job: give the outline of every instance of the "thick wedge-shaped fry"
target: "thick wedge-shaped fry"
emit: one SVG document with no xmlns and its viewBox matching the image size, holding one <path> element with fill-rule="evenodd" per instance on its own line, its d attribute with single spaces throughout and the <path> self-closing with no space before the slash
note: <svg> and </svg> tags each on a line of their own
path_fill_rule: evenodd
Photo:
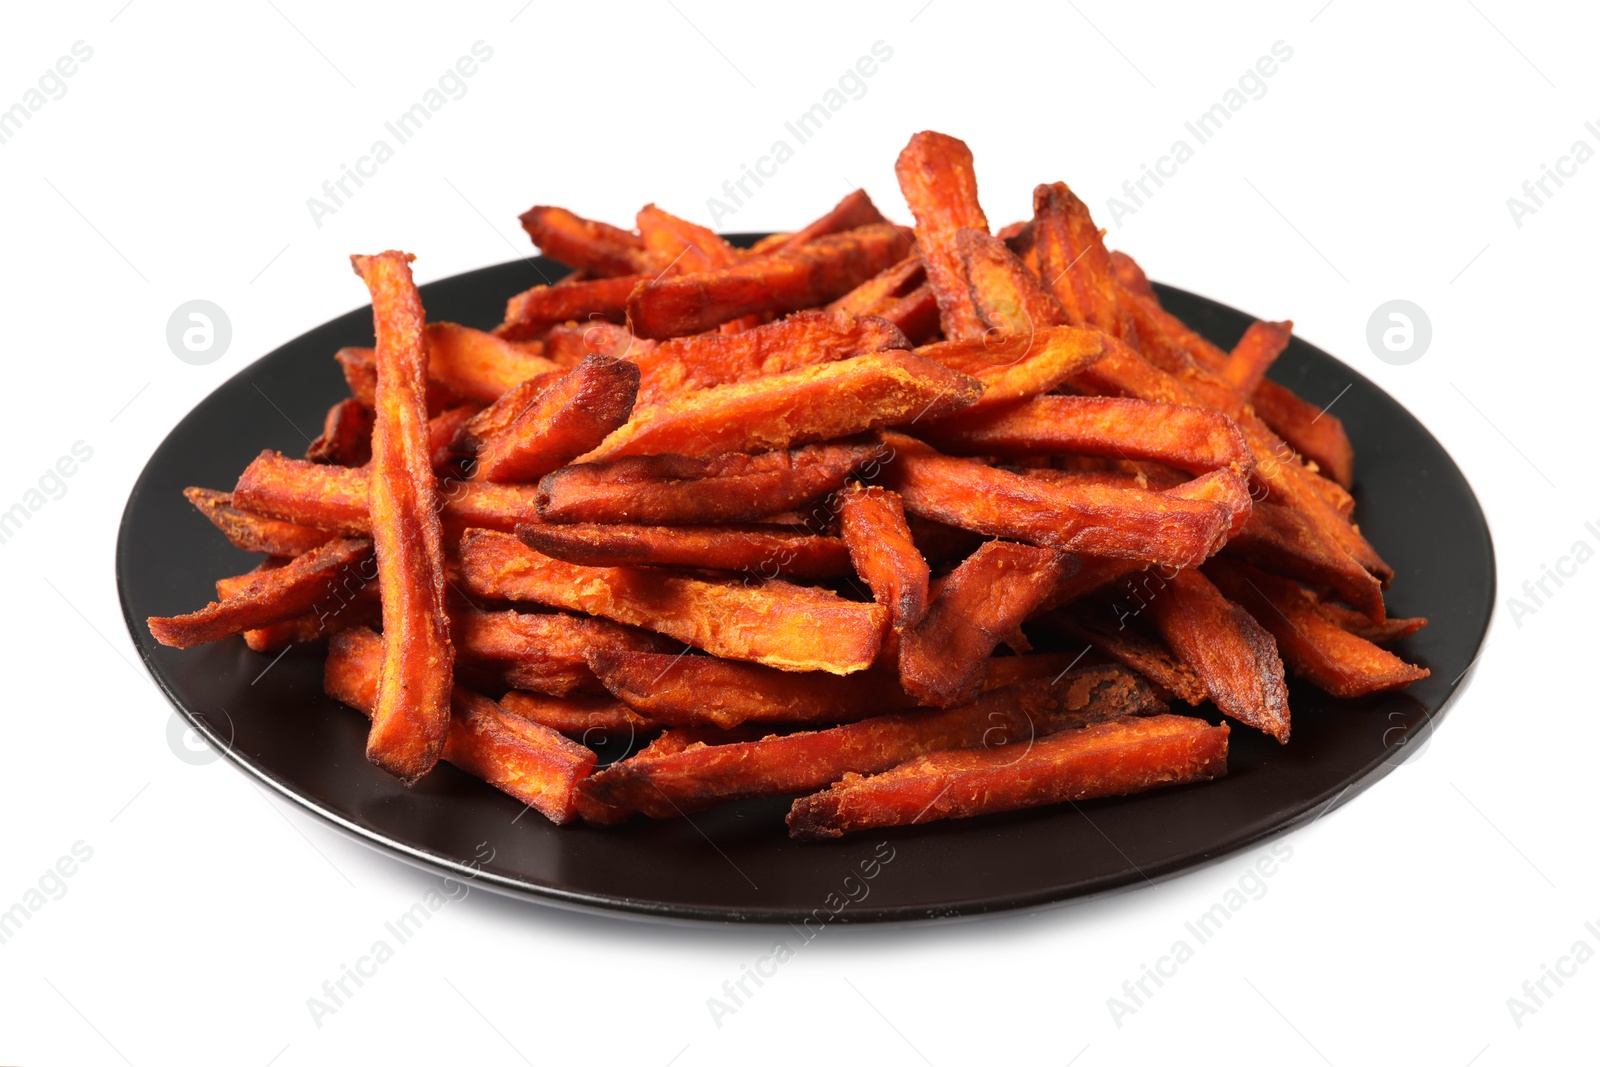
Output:
<svg viewBox="0 0 1600 1067">
<path fill-rule="evenodd" d="M 1270 428 L 1289 443 L 1301 455 L 1314 462 L 1325 475 L 1348 490 L 1353 483 L 1353 448 L 1341 421 L 1326 410 L 1301 398 L 1281 384 L 1266 379 L 1258 385 L 1252 397 L 1255 412 Z"/>
<path fill-rule="evenodd" d="M 919 347 L 915 354 L 977 378 L 984 386 L 984 394 L 965 411 L 974 415 L 1048 392 L 1095 363 L 1102 353 L 1104 337 L 1096 331 L 1060 325 L 1005 337 L 989 336 L 973 341 L 945 341 Z"/>
<path fill-rule="evenodd" d="M 957 230 L 968 228 L 988 233 L 988 221 L 978 201 L 972 154 L 964 142 L 937 132 L 925 131 L 915 134 L 897 158 L 895 170 L 900 186 L 917 224 L 917 250 L 926 267 L 928 281 L 937 300 L 943 332 L 951 340 L 981 339 L 988 327 L 977 311 L 956 241 Z"/>
<path fill-rule="evenodd" d="M 468 608 L 451 614 L 452 640 L 458 652 L 458 670 L 496 684 L 558 696 L 605 691 L 586 661 L 596 651 L 680 652 L 679 643 L 655 633 L 596 618 L 559 612 L 527 613 L 512 611 L 484 611 Z"/>
<path fill-rule="evenodd" d="M 335 535 L 329 531 L 252 513 L 234 506 L 231 493 L 190 486 L 184 492 L 185 497 L 237 547 L 245 551 L 288 557 L 300 556 L 328 541 Z"/>
<path fill-rule="evenodd" d="M 507 711 L 489 699 L 456 685 L 451 691 L 451 713 L 441 753 L 443 759 L 535 809 L 559 825 L 577 817 L 577 785 L 593 771 L 596 761 L 595 753 L 555 731 Z M 383 638 L 365 628 L 348 630 L 331 640 L 324 672 L 324 688 L 328 695 L 371 717 L 377 709 Z"/>
<path fill-rule="evenodd" d="M 1191 705 L 1198 705 L 1206 699 L 1207 693 L 1193 669 L 1179 659 L 1166 647 L 1126 625 L 1116 607 L 1103 603 L 1081 601 L 1068 608 L 1041 617 L 1040 622 L 1066 637 L 1081 641 L 1106 656 L 1134 670 L 1157 686 Z"/>
<path fill-rule="evenodd" d="M 946 710 L 881 715 L 832 728 L 720 745 L 693 744 L 675 753 L 614 764 L 588 782 L 586 791 L 602 800 L 662 818 L 747 797 L 800 792 L 821 787 L 850 772 L 865 773 L 882 770 L 930 751 L 985 745 L 1011 749 L 1012 757 L 1053 730 L 1126 714 L 1127 673 L 1102 669 L 1052 685 L 1045 680 L 987 692 L 972 703 Z"/>
<path fill-rule="evenodd" d="M 309 463 L 266 450 L 242 473 L 232 498 L 248 510 L 320 530 L 365 535 L 373 529 L 369 513 L 370 471 Z M 436 501 L 441 519 L 453 535 L 470 526 L 512 531 L 520 524 L 538 522 L 536 487 L 471 482 L 447 481 L 437 484 Z"/>
<path fill-rule="evenodd" d="M 902 501 L 896 493 L 877 486 L 865 487 L 856 483 L 837 497 L 840 531 L 855 570 L 872 591 L 876 602 L 889 609 L 893 629 L 899 633 L 920 621 L 927 609 L 930 568 L 912 539 Z"/>
<path fill-rule="evenodd" d="M 879 468 L 889 455 L 880 445 L 861 443 L 833 443 L 753 455 L 728 454 L 707 458 L 673 455 L 633 456 L 604 462 L 575 464 L 556 471 L 541 481 L 538 492 L 539 516 L 547 522 L 625 523 L 651 525 L 747 522 L 788 511 L 841 487 L 853 471 Z"/>
<path fill-rule="evenodd" d="M 745 723 L 833 723 L 854 721 L 890 711 L 915 707 L 917 702 L 904 692 L 895 673 L 877 668 L 843 677 L 821 672 L 791 673 L 760 665 L 706 656 L 599 650 L 591 653 L 589 664 L 607 690 L 652 720 L 669 726 L 708 726 L 726 729 Z"/>
<path fill-rule="evenodd" d="M 480 443 L 473 480 L 497 482 L 533 482 L 601 443 L 612 432 L 628 420 L 639 387 L 640 373 L 636 363 L 607 356 L 591 355 L 569 370 L 545 381 L 520 414 L 505 429 Z"/>
<path fill-rule="evenodd" d="M 635 356 L 641 370 L 640 405 L 656 404 L 689 391 L 783 373 L 814 364 L 829 363 L 852 356 L 910 347 L 904 333 L 884 320 L 841 312 L 808 311 L 734 334 L 707 332 L 661 342 Z"/>
<path fill-rule="evenodd" d="M 923 618 L 900 638 L 899 669 L 904 689 L 927 704 L 944 707 L 970 699 L 991 652 L 1047 600 L 1060 578 L 1063 564 L 1061 553 L 1028 545 L 997 541 L 987 543 L 948 575 Z"/>
<path fill-rule="evenodd" d="M 1283 657 L 1294 673 L 1336 697 L 1351 698 L 1399 688 L 1429 675 L 1429 670 L 1408 663 L 1368 640 L 1347 631 L 1323 613 L 1310 595 L 1294 582 L 1228 559 L 1210 562 L 1204 570 L 1226 596 L 1244 606 L 1272 634 Z"/>
<path fill-rule="evenodd" d="M 923 517 L 992 535 L 1065 551 L 1186 566 L 1201 562 L 1223 544 L 1233 513 L 1223 504 L 1142 490 L 1052 483 L 997 469 L 979 461 L 945 456 L 898 435 L 890 439 L 898 454 L 887 470 L 887 483 L 901 494 L 907 510 Z"/>
<path fill-rule="evenodd" d="M 352 396 L 333 405 L 326 416 L 322 433 L 308 447 L 305 458 L 313 462 L 356 467 L 364 465 L 371 459 L 371 436 L 373 417 L 371 409 Z"/>
<path fill-rule="evenodd" d="M 519 217 L 522 226 L 537 247 L 545 254 L 573 268 L 585 271 L 599 278 L 642 273 L 650 268 L 642 239 L 638 235 L 608 224 L 583 218 L 561 207 L 535 206 Z"/>
<path fill-rule="evenodd" d="M 516 538 L 488 530 L 470 530 L 461 544 L 462 578 L 469 592 L 485 597 L 540 603 L 648 628 L 725 658 L 758 662 L 792 671 L 822 670 L 842 675 L 866 669 L 876 657 L 887 625 L 887 611 L 878 605 L 852 602 L 827 591 L 775 580 L 755 585 L 736 579 L 715 582 L 651 568 L 591 567 L 566 563 L 534 551 Z"/>
<path fill-rule="evenodd" d="M 809 243 L 704 274 L 642 279 L 627 299 L 627 313 L 634 333 L 641 337 L 664 338 L 700 332 L 744 315 L 769 312 L 788 312 L 827 303 L 905 257 L 912 250 L 903 234 L 893 225 L 879 224 L 821 237 Z"/>
<path fill-rule="evenodd" d="M 437 484 L 431 465 L 425 399 L 428 354 L 422 305 L 411 275 L 408 254 L 392 251 L 373 256 L 352 256 L 352 265 L 372 293 L 378 374 L 369 492 L 369 516 L 383 610 L 384 656 L 367 748 L 368 758 L 404 781 L 415 781 L 437 762 L 450 721 L 453 655 L 444 608 L 444 567 Z"/>
<path fill-rule="evenodd" d="M 193 613 L 172 617 L 151 617 L 146 621 L 152 635 L 164 645 L 185 649 L 311 613 L 320 601 L 326 604 L 347 585 L 358 589 L 372 574 L 372 543 L 364 539 L 340 539 L 331 540 L 283 566 L 254 573 L 236 587 L 233 595 Z"/>
<path fill-rule="evenodd" d="M 1223 378 L 1238 391 L 1246 395 L 1253 393 L 1272 364 L 1288 345 L 1293 327 L 1292 321 L 1257 321 L 1252 324 L 1231 352 L 1220 370 Z"/>
<path fill-rule="evenodd" d="M 791 234 L 773 250 L 799 247 L 810 243 L 821 237 L 866 226 L 889 222 L 875 206 L 865 190 L 857 188 L 844 196 L 831 210 L 803 228 Z"/>
<path fill-rule="evenodd" d="M 929 427 L 924 435 L 948 454 L 1016 457 L 1062 455 L 1082 455 L 1137 460 L 1153 460 L 1196 474 L 1226 467 L 1247 475 L 1254 468 L 1254 459 L 1234 420 L 1213 410 L 1126 398 L 1051 395 L 983 411 L 960 412 Z"/>
<path fill-rule="evenodd" d="M 1040 739 L 1021 753 L 1006 747 L 937 752 L 869 777 L 850 775 L 827 790 L 795 801 L 786 820 L 792 837 L 802 840 L 824 840 L 867 829 L 908 825 L 1023 809 L 1037 806 L 1143 792 L 1153 788 L 1211 780 L 1226 774 L 1228 729 L 1195 718 L 1163 715 L 1106 722 Z"/>
<path fill-rule="evenodd" d="M 626 303 L 633 288 L 650 276 L 639 274 L 580 281 L 568 284 L 540 285 L 511 297 L 507 304 L 504 321 L 494 332 L 496 336 L 512 342 L 538 338 L 553 325 L 574 320 L 583 321 L 594 320 L 620 323 L 624 321 Z"/>
<path fill-rule="evenodd" d="M 977 380 L 906 352 L 884 352 L 806 367 L 761 379 L 706 389 L 648 410 L 615 433 L 584 459 L 593 461 L 629 455 L 668 454 L 707 456 L 725 452 L 764 452 L 948 414 L 976 401 L 984 389 Z"/>
<path fill-rule="evenodd" d="M 842 539 L 759 525 L 729 526 L 574 524 L 546 524 L 520 527 L 517 532 L 522 540 L 541 553 L 567 562 L 596 566 L 675 566 L 743 572 L 754 578 L 821 579 L 850 573 L 851 555 Z"/>
<path fill-rule="evenodd" d="M 1151 616 L 1169 647 L 1194 670 L 1213 702 L 1228 716 L 1265 733 L 1282 743 L 1288 743 L 1290 724 L 1283 664 L 1272 636 L 1248 611 L 1228 599 L 1198 571 L 1187 569 L 1175 574 L 1150 602 Z"/>
<path fill-rule="evenodd" d="M 511 690 L 497 702 L 503 710 L 589 745 L 617 742 L 628 743 L 640 737 L 658 732 L 660 728 L 620 701 L 608 696 L 587 695 L 567 697 Z"/>
</svg>

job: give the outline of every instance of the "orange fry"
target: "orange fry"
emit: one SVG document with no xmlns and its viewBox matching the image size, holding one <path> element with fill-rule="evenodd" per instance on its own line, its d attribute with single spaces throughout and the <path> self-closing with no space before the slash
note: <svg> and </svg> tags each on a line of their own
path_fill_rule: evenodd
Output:
<svg viewBox="0 0 1600 1067">
<path fill-rule="evenodd" d="M 1341 421 L 1325 409 L 1304 400 L 1281 384 L 1264 379 L 1251 397 L 1255 412 L 1271 429 L 1293 446 L 1294 450 L 1315 463 L 1325 475 L 1347 490 L 1353 483 L 1353 449 Z"/>
<path fill-rule="evenodd" d="M 1244 606 L 1274 637 L 1283 657 L 1296 674 L 1336 697 L 1351 698 L 1403 687 L 1430 674 L 1429 670 L 1407 663 L 1363 637 L 1348 632 L 1321 612 L 1315 600 L 1293 581 L 1229 560 L 1218 560 L 1207 565 L 1206 572 L 1226 596 Z"/>
<path fill-rule="evenodd" d="M 629 418 L 639 386 L 640 374 L 637 364 L 607 356 L 588 355 L 575 367 L 543 382 L 520 414 L 508 426 L 480 443 L 473 480 L 500 482 L 533 482 L 598 445 Z"/>
<path fill-rule="evenodd" d="M 469 530 L 461 544 L 462 577 L 468 591 L 483 597 L 540 603 L 648 628 L 725 658 L 758 662 L 792 671 L 821 670 L 842 675 L 866 669 L 876 658 L 887 622 L 887 611 L 879 606 L 848 601 L 828 591 L 774 580 L 752 586 L 736 579 L 707 581 L 652 568 L 592 567 L 566 563 L 538 553 L 511 536 L 487 530 Z"/>
<path fill-rule="evenodd" d="M 634 287 L 650 276 L 635 274 L 562 284 L 536 286 L 509 299 L 503 323 L 494 331 L 496 336 L 509 341 L 524 341 L 540 337 L 552 326 L 574 320 L 605 320 L 619 323 L 624 321 L 626 302 Z"/>
<path fill-rule="evenodd" d="M 364 466 L 371 458 L 371 436 L 373 417 L 371 409 L 352 396 L 340 401 L 331 407 L 325 419 L 323 431 L 308 447 L 305 457 L 308 461 L 354 467 Z"/>
<path fill-rule="evenodd" d="M 975 305 L 956 242 L 956 232 L 964 227 L 988 233 L 988 222 L 978 200 L 971 152 L 965 143 L 943 134 L 926 131 L 915 134 L 897 158 L 895 169 L 901 189 L 917 223 L 917 250 L 926 268 L 928 282 L 937 301 L 944 335 L 951 340 L 980 340 L 987 328 Z"/>
<path fill-rule="evenodd" d="M 358 589 L 371 574 L 372 544 L 362 539 L 333 539 L 284 565 L 250 575 L 235 588 L 233 595 L 186 615 L 147 618 L 147 626 L 157 641 L 171 647 L 188 648 L 295 618 L 308 613 L 349 584 Z"/>
<path fill-rule="evenodd" d="M 449 322 L 428 323 L 426 336 L 429 412 L 468 401 L 486 405 L 526 378 L 558 368 L 538 352 L 539 346 L 514 343 L 491 334 Z M 369 407 L 374 406 L 376 379 L 373 349 L 345 348 L 337 354 L 355 398 Z"/>
<path fill-rule="evenodd" d="M 827 303 L 901 259 L 911 250 L 903 234 L 891 224 L 878 224 L 822 237 L 810 243 L 702 274 L 642 280 L 627 298 L 627 315 L 636 335 L 648 338 L 665 338 L 702 331 L 747 314 L 792 311 Z"/>
<path fill-rule="evenodd" d="M 583 218 L 561 207 L 535 206 L 519 217 L 522 226 L 537 247 L 545 254 L 570 267 L 585 271 L 597 277 L 608 277 L 643 273 L 650 268 L 642 239 L 638 235 L 611 225 Z"/>
<path fill-rule="evenodd" d="M 1253 393 L 1272 364 L 1288 345 L 1293 327 L 1292 321 L 1273 322 L 1258 321 L 1252 323 L 1220 369 L 1223 378 L 1238 391 L 1246 395 Z"/>
<path fill-rule="evenodd" d="M 604 690 L 587 663 L 587 656 L 602 651 L 677 652 L 677 643 L 659 635 L 606 620 L 557 612 L 531 613 L 469 609 L 451 613 L 452 639 L 458 654 L 458 668 L 505 686 L 557 696 L 568 696 L 581 691 L 596 692 Z"/>
<path fill-rule="evenodd" d="M 1208 695 L 1195 672 L 1164 646 L 1128 627 L 1114 608 L 1105 604 L 1080 602 L 1070 607 L 1042 617 L 1041 622 L 1060 633 L 1085 644 L 1137 672 L 1157 686 L 1193 706 L 1203 702 Z"/>
<path fill-rule="evenodd" d="M 675 455 L 632 456 L 598 463 L 578 463 L 553 472 L 539 484 L 538 517 L 553 523 L 577 522 L 659 524 L 698 524 L 753 521 L 797 508 L 843 485 L 848 475 L 859 469 L 875 471 L 888 456 L 873 444 L 831 443 L 752 455 L 735 453 L 706 458 Z"/>
<path fill-rule="evenodd" d="M 1028 338 L 1037 332 L 1066 322 L 1066 315 L 1058 301 L 1002 240 L 982 230 L 964 228 L 956 231 L 955 244 L 978 316 L 986 326 L 985 340 L 995 342 Z"/>
<path fill-rule="evenodd" d="M 898 668 L 904 688 L 924 703 L 945 708 L 968 699 L 981 680 L 980 673 L 994 648 L 1040 607 L 1053 590 L 1061 574 L 1064 558 L 1055 551 L 1009 542 L 988 542 L 949 574 L 921 620 L 901 637 Z"/>
<path fill-rule="evenodd" d="M 1018 810 L 1037 806 L 1143 792 L 1153 788 L 1211 780 L 1226 775 L 1228 727 L 1182 716 L 1161 715 L 1106 722 L 1066 731 L 1034 742 L 1020 753 L 1011 746 L 935 752 L 870 777 L 849 775 L 826 790 L 794 801 L 787 819 L 791 838 L 822 841 L 866 829 L 919 824 L 939 820 Z"/>
<path fill-rule="evenodd" d="M 649 204 L 639 211 L 636 220 L 649 262 L 647 273 L 669 276 L 706 272 L 733 265 L 740 259 L 740 253 L 714 232 Z"/>
<path fill-rule="evenodd" d="M 300 556 L 329 541 L 334 535 L 329 531 L 252 513 L 234 506 L 232 494 L 198 487 L 184 489 L 184 496 L 237 547 L 245 551 L 288 557 Z"/>
<path fill-rule="evenodd" d="M 1086 206 L 1061 182 L 1040 185 L 1034 190 L 1033 249 L 1038 261 L 1038 271 L 1063 309 L 1067 323 L 1097 328 L 1112 336 L 1126 338 L 1128 330 L 1118 306 L 1117 291 L 1107 250 Z"/>
<path fill-rule="evenodd" d="M 983 396 L 965 411 L 974 415 L 1049 391 L 1096 363 L 1103 350 L 1104 337 L 1096 331 L 1059 326 L 1005 337 L 987 336 L 979 340 L 938 342 L 915 349 L 915 354 L 977 378 L 984 386 Z"/>
<path fill-rule="evenodd" d="M 408 254 L 392 251 L 373 256 L 352 256 L 352 265 L 372 293 L 378 372 L 369 492 L 370 521 L 382 604 L 384 655 L 367 748 L 368 758 L 405 781 L 414 781 L 430 770 L 439 757 L 450 722 L 453 655 L 444 608 L 444 571 L 436 480 L 431 468 L 424 394 L 428 361 L 422 304 L 411 276 Z"/>
<path fill-rule="evenodd" d="M 726 571 L 740 571 L 759 579 L 778 577 L 811 580 L 849 574 L 852 556 L 840 538 L 799 533 L 772 526 L 696 526 L 678 525 L 644 526 L 608 524 L 542 524 L 517 528 L 523 542 L 549 557 L 572 563 L 596 566 L 677 566 Z"/>
<path fill-rule="evenodd" d="M 603 744 L 612 741 L 630 742 L 638 737 L 658 732 L 659 727 L 621 702 L 606 696 L 584 696 L 564 697 L 511 690 L 497 702 L 504 711 L 577 740 L 587 745 Z"/>
<path fill-rule="evenodd" d="M 1150 606 L 1154 622 L 1169 646 L 1194 670 L 1214 703 L 1228 716 L 1265 733 L 1284 744 L 1289 740 L 1290 724 L 1283 664 L 1272 636 L 1248 611 L 1228 599 L 1198 571 L 1185 569 L 1173 576 L 1153 599 Z"/>
<path fill-rule="evenodd" d="M 831 210 L 803 228 L 789 235 L 777 248 L 781 249 L 794 248 L 808 244 L 821 237 L 866 226 L 889 222 L 875 206 L 866 192 L 858 188 L 845 195 Z"/>
<path fill-rule="evenodd" d="M 840 531 L 855 570 L 873 592 L 875 601 L 889 609 L 893 631 L 902 632 L 920 621 L 928 607 L 930 569 L 912 539 L 903 504 L 898 494 L 877 486 L 867 487 L 856 483 L 837 497 Z"/>
<path fill-rule="evenodd" d="M 451 710 L 440 757 L 540 812 L 559 825 L 577 818 L 578 784 L 591 773 L 597 760 L 594 752 L 548 728 L 503 709 L 493 701 L 457 685 L 451 688 Z M 384 653 L 383 638 L 370 630 L 359 627 L 333 637 L 324 669 L 324 688 L 328 695 L 372 718 L 378 705 L 379 679 Z"/>
</svg>

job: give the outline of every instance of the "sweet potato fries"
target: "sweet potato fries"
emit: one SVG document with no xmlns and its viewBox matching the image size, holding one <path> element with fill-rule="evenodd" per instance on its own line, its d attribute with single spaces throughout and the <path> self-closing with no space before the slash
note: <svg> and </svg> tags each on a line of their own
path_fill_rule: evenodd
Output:
<svg viewBox="0 0 1600 1067">
<path fill-rule="evenodd" d="M 637 817 L 666 818 L 755 796 L 794 796 L 788 832 L 803 841 L 1207 781 L 1226 774 L 1229 724 L 1290 742 L 1289 672 L 1342 699 L 1403 687 L 1429 673 L 1379 645 L 1411 635 L 1426 620 L 1388 618 L 1382 593 L 1393 573 L 1353 522 L 1353 450 L 1341 424 L 1266 376 L 1291 343 L 1292 322 L 1258 322 L 1227 352 L 1169 313 L 1135 261 L 1108 248 L 1085 203 L 1059 181 L 1033 190 L 1033 217 L 991 233 L 968 146 L 947 134 L 916 134 L 894 164 L 915 228 L 893 223 L 858 189 L 808 226 L 743 247 L 651 203 L 624 229 L 544 205 L 520 218 L 534 244 L 575 273 L 513 296 L 493 332 L 426 319 L 404 252 L 352 257 L 372 296 L 376 346 L 335 353 L 349 387 L 304 458 L 262 452 L 231 488 L 186 490 L 197 510 L 260 566 L 217 582 L 218 600 L 192 613 L 147 621 L 157 641 L 181 648 L 240 635 L 253 651 L 327 639 L 326 692 L 370 717 L 369 760 L 409 784 L 443 758 L 557 822 L 609 826 Z"/>
</svg>

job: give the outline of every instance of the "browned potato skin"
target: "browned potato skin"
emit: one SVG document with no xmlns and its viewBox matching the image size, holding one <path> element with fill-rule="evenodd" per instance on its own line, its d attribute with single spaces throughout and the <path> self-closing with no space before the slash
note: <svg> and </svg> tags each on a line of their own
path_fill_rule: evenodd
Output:
<svg viewBox="0 0 1600 1067">
<path fill-rule="evenodd" d="M 847 775 L 826 790 L 795 801 L 787 818 L 791 836 L 800 840 L 826 840 L 867 829 L 918 824 L 1100 797 L 1128 795 L 1157 787 L 1209 780 L 1226 775 L 1228 727 L 1182 716 L 1163 715 L 1109 721 L 1039 739 L 1020 753 L 1013 745 L 934 752 L 873 776 Z"/>
<path fill-rule="evenodd" d="M 457 685 L 451 691 L 452 711 L 440 757 L 539 811 L 558 825 L 579 817 L 577 785 L 591 773 L 598 759 L 592 751 L 551 729 L 504 710 L 492 700 Z M 357 627 L 333 637 L 324 669 L 324 688 L 327 694 L 370 717 L 377 704 L 384 639 L 370 630 Z"/>
<path fill-rule="evenodd" d="M 553 472 L 540 482 L 537 499 L 539 518 L 550 523 L 578 522 L 656 524 L 698 524 L 754 521 L 795 509 L 842 486 L 853 471 L 881 466 L 882 447 L 874 444 L 836 442 L 752 455 L 735 453 L 706 458 L 666 454 L 625 457 L 609 461 L 575 464 Z"/>
<path fill-rule="evenodd" d="M 823 237 L 809 243 L 697 275 L 641 279 L 626 299 L 627 317 L 636 336 L 659 339 L 701 332 L 743 315 L 798 310 L 828 303 L 909 254 L 911 245 L 893 224 L 877 224 Z"/>
<path fill-rule="evenodd" d="M 713 580 L 694 578 L 655 568 L 589 567 L 558 561 L 535 551 L 511 536 L 487 530 L 468 530 L 461 543 L 462 579 L 467 593 L 486 598 L 539 603 L 651 629 L 723 657 L 763 663 L 789 671 L 820 670 L 844 675 L 869 668 L 878 655 L 887 623 L 887 611 L 880 606 L 849 601 L 825 590 L 774 580 L 751 586 L 738 579 Z"/>
<path fill-rule="evenodd" d="M 535 550 L 565 562 L 597 566 L 673 566 L 745 573 L 753 579 L 782 577 L 804 581 L 850 574 L 851 555 L 844 541 L 834 537 L 801 533 L 770 526 L 641 526 L 614 524 L 547 524 L 518 527 L 518 537 Z"/>
<path fill-rule="evenodd" d="M 632 412 L 640 381 L 639 367 L 634 363 L 608 356 L 588 355 L 575 367 L 543 383 L 520 414 L 505 428 L 480 443 L 473 480 L 513 483 L 535 481 L 600 444 L 610 433 L 625 423 Z"/>
<path fill-rule="evenodd" d="M 969 699 L 981 682 L 981 672 L 994 648 L 1047 600 L 1061 575 L 1064 561 L 1060 552 L 1009 542 L 989 541 L 950 574 L 920 621 L 900 637 L 899 668 L 902 686 L 923 703 L 945 708 Z"/>
<path fill-rule="evenodd" d="M 865 487 L 858 483 L 849 487 L 837 497 L 840 530 L 856 571 L 872 591 L 876 601 L 890 610 L 893 631 L 902 632 L 919 622 L 928 608 L 930 568 L 913 541 L 899 494 L 878 486 Z"/>
<path fill-rule="evenodd" d="M 425 398 L 428 361 L 422 304 L 411 275 L 408 254 L 392 251 L 373 256 L 353 256 L 352 265 L 372 293 L 378 376 L 372 446 L 373 458 L 368 490 L 369 517 L 382 604 L 384 655 L 367 748 L 368 759 L 405 781 L 416 781 L 437 762 L 450 724 L 453 656 L 445 613 L 443 548 L 436 479 L 432 471 Z"/>
<path fill-rule="evenodd" d="M 1283 744 L 1289 740 L 1290 720 L 1283 664 L 1273 637 L 1247 610 L 1228 599 L 1198 570 L 1182 570 L 1172 576 L 1150 602 L 1151 617 L 1166 642 L 1195 672 L 1214 703 L 1229 717 L 1262 731 Z"/>
</svg>

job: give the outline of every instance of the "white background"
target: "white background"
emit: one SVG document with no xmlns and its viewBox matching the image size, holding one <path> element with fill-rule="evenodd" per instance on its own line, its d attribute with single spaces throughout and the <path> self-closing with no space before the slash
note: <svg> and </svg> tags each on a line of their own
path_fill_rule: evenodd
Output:
<svg viewBox="0 0 1600 1067">
<path fill-rule="evenodd" d="M 0 42 L 0 107 L 10 106 L 80 39 L 94 54 L 0 151 L 6 349 L 0 510 L 18 501 L 77 440 L 94 455 L 0 552 L 7 677 L 0 910 L 18 901 L 80 840 L 93 855 L 0 951 L 0 1062 L 99 1064 L 406 1062 L 668 1062 L 1082 1063 L 1269 1061 L 1286 1064 L 1591 1062 L 1600 962 L 1586 964 L 1519 1026 L 1506 1002 L 1600 923 L 1594 820 L 1596 562 L 1586 564 L 1534 612 L 1512 619 L 1509 598 L 1582 539 L 1600 548 L 1594 467 L 1596 232 L 1600 162 L 1589 163 L 1518 227 L 1505 202 L 1600 120 L 1592 11 L 1491 0 L 1185 5 L 955 3 L 805 4 L 784 15 L 750 2 L 379 4 L 103 2 L 8 6 Z M 825 932 L 719 1028 L 705 1002 L 776 938 L 765 928 L 663 928 L 532 907 L 477 891 L 446 909 L 320 1028 L 305 1003 L 438 881 L 354 843 L 260 791 L 225 761 L 193 766 L 168 747 L 169 710 L 139 667 L 118 611 L 111 563 L 115 526 L 132 482 L 156 444 L 191 406 L 253 359 L 365 299 L 346 254 L 405 247 L 424 282 L 525 253 L 516 214 L 538 202 L 625 224 L 646 199 L 709 224 L 707 201 L 880 40 L 893 57 L 722 229 L 786 229 L 812 218 L 856 183 L 904 219 L 891 164 L 910 133 L 932 127 L 968 140 L 994 225 L 1025 215 L 1035 182 L 1067 179 L 1153 276 L 1296 327 L 1393 393 L 1440 438 L 1471 479 L 1493 524 L 1501 581 L 1496 621 L 1474 680 L 1428 747 L 1366 794 L 1285 840 L 1293 854 L 1228 926 L 1134 1014 L 1114 1022 L 1106 1004 L 1246 874 L 1263 851 L 1103 901 L 959 925 Z M 1280 40 L 1294 56 L 1149 204 L 1113 227 L 1103 205 Z M 481 39 L 494 54 L 419 134 L 318 228 L 305 203 Z M 195 297 L 217 302 L 233 323 L 231 349 L 209 367 L 180 363 L 164 340 L 168 314 Z M 1432 318 L 1432 347 L 1412 365 L 1388 366 L 1367 349 L 1367 317 L 1392 298 L 1414 300 Z"/>
</svg>

